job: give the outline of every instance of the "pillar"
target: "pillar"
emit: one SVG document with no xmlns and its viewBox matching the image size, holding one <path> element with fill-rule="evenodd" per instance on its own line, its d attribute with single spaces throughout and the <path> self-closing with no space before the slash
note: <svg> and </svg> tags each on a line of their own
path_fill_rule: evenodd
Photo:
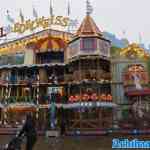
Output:
<svg viewBox="0 0 150 150">
<path fill-rule="evenodd" d="M 113 108 L 113 127 L 114 129 L 118 129 L 119 127 L 118 123 L 119 121 L 122 117 L 122 111 L 120 106 L 116 106 L 118 107 Z"/>
<path fill-rule="evenodd" d="M 35 63 L 35 54 L 33 49 L 26 49 L 25 52 L 24 64 L 29 65 L 31 65 Z"/>
<path fill-rule="evenodd" d="M 7 110 L 8 109 L 4 108 L 3 117 L 4 119 L 3 124 L 6 125 L 7 123 Z"/>
<path fill-rule="evenodd" d="M 39 86 L 40 85 L 39 81 L 40 83 L 39 79 L 39 75 L 37 75 L 37 89 L 36 102 L 38 106 L 39 102 L 40 91 Z"/>
</svg>

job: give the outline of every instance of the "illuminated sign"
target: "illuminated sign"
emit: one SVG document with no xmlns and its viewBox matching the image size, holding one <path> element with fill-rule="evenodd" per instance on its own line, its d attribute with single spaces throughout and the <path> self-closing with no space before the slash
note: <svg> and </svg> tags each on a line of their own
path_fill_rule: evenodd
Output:
<svg viewBox="0 0 150 150">
<path fill-rule="evenodd" d="M 66 27 L 69 26 L 70 22 L 70 19 L 68 17 L 58 16 L 52 16 L 48 18 L 43 17 L 35 19 L 36 20 L 30 20 L 30 19 L 20 23 L 20 22 L 15 23 L 13 26 L 3 27 L 0 28 L 0 37 L 3 37 L 12 32 L 17 33 L 23 33 L 28 30 L 31 31 L 32 31 L 38 28 L 43 27 L 41 28 L 45 29 L 51 26 L 52 25 L 57 25 L 62 27 Z"/>
<path fill-rule="evenodd" d="M 26 31 L 27 30 L 33 31 L 34 30 L 37 28 L 42 27 L 43 29 L 47 28 L 51 25 L 58 25 L 64 27 L 68 26 L 69 22 L 69 18 L 61 16 L 53 16 L 49 18 L 46 18 L 42 17 L 32 21 L 30 19 L 22 23 L 15 23 L 13 27 L 12 28 L 12 32 L 18 33 L 22 33 Z"/>
</svg>

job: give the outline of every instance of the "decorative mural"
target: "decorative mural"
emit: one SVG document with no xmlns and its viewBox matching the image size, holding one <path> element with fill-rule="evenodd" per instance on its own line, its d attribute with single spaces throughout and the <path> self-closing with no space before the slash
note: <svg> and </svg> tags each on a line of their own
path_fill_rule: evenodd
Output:
<svg viewBox="0 0 150 150">
<path fill-rule="evenodd" d="M 136 65 L 132 65 L 128 66 L 127 70 L 123 73 L 123 80 L 124 86 L 131 86 L 136 89 L 140 89 L 138 90 L 142 89 L 142 87 L 146 84 L 148 84 L 148 73 L 145 68 L 141 65 L 135 64 Z"/>
</svg>

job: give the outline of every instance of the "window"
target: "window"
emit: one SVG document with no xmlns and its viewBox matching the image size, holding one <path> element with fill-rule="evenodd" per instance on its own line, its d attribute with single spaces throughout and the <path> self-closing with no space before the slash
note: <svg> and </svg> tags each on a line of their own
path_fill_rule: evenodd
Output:
<svg viewBox="0 0 150 150">
<path fill-rule="evenodd" d="M 4 55 L 0 57 L 0 65 L 8 65 L 8 64 L 12 65 L 19 64 L 23 64 L 24 62 L 24 54 L 22 53 L 18 53 L 20 54 L 8 55 Z"/>
<path fill-rule="evenodd" d="M 82 44 L 81 49 L 84 50 L 91 51 L 96 50 L 96 39 L 92 38 L 84 38 L 83 37 L 82 42 L 81 46 Z"/>
<path fill-rule="evenodd" d="M 38 53 L 37 56 L 37 63 L 43 64 L 46 63 L 51 63 L 60 62 L 64 62 L 64 56 L 63 52 L 46 52 L 44 53 Z"/>
</svg>

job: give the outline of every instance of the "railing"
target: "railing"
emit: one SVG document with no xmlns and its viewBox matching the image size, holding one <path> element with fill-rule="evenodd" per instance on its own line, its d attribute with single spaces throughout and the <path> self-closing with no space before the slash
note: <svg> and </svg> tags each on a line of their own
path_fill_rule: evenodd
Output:
<svg viewBox="0 0 150 150">
<path fill-rule="evenodd" d="M 5 84 L 14 85 L 25 85 L 30 86 L 30 83 L 32 85 L 36 85 L 37 83 L 42 84 L 51 84 L 54 82 L 52 80 L 48 79 L 43 79 L 45 80 L 41 79 L 38 81 L 35 79 L 33 79 L 29 78 L 31 79 L 19 80 L 10 80 L 6 81 L 8 80 L 2 80 L 1 78 L 0 83 L 0 85 L 7 85 Z M 60 76 L 56 78 L 58 79 L 57 80 L 59 84 L 64 82 L 64 76 Z"/>
<path fill-rule="evenodd" d="M 83 71 L 74 71 L 73 75 L 65 75 L 65 81 L 81 81 L 86 79 L 88 80 L 92 80 L 101 81 L 101 79 L 108 80 L 112 79 L 111 78 L 111 74 L 109 73 L 105 73 L 97 70 L 93 70 L 85 71 L 81 70 Z"/>
<path fill-rule="evenodd" d="M 27 103 L 31 103 L 31 102 L 36 104 L 36 98 L 31 97 L 27 96 L 23 96 L 19 97 L 15 96 L 10 96 L 10 97 L 6 99 L 2 99 L 1 102 L 3 104 L 12 104 L 17 102 L 18 103 L 23 103 L 21 102 Z"/>
<path fill-rule="evenodd" d="M 0 79 L 0 85 L 6 85 L 8 82 L 9 81 Z"/>
</svg>

